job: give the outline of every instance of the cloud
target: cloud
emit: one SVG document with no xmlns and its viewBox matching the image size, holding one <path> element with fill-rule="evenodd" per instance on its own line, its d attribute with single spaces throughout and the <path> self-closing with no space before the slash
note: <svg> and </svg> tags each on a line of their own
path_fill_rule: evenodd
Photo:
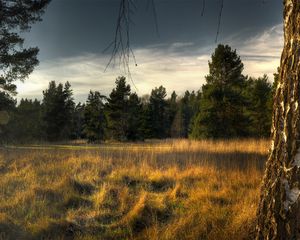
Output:
<svg viewBox="0 0 300 240">
<path fill-rule="evenodd" d="M 196 43 L 190 42 L 176 42 L 169 45 L 154 45 L 143 48 L 135 49 L 134 53 L 137 60 L 138 66 L 132 64 L 131 68 L 131 72 L 136 88 L 132 87 L 132 91 L 137 91 L 138 95 L 148 94 L 154 87 L 162 85 L 166 87 L 169 93 L 174 90 L 180 94 L 183 94 L 185 90 L 198 90 L 205 81 L 205 76 L 208 72 L 208 62 L 213 51 L 216 46 L 214 44 L 200 48 Z M 48 82 L 54 80 L 58 82 L 70 82 L 74 91 L 76 101 L 85 101 L 88 93 L 90 89 L 99 91 L 103 94 L 108 95 L 113 87 L 116 77 L 125 74 L 119 67 L 109 68 L 104 72 L 109 56 L 93 54 L 82 54 L 81 56 L 57 59 L 54 61 L 43 61 L 39 66 L 25 83 L 18 83 L 18 98 L 26 97 L 42 99 L 42 90 L 47 88 Z M 271 80 L 273 75 L 279 65 L 280 56 L 283 43 L 282 25 L 277 25 L 246 41 L 239 41 L 237 36 L 231 39 L 227 39 L 226 43 L 237 49 L 238 54 L 240 54 L 245 66 L 245 74 L 256 77 L 267 73 Z"/>
<path fill-rule="evenodd" d="M 41 98 L 42 90 L 47 88 L 48 82 L 54 80 L 58 82 L 70 82 L 74 91 L 76 100 L 79 101 L 85 101 L 87 95 L 90 89 L 99 91 L 104 94 L 108 95 L 114 86 L 114 82 L 117 76 L 123 75 L 126 73 L 117 67 L 113 68 L 109 68 L 104 72 L 107 63 L 109 59 L 107 56 L 100 56 L 92 54 L 88 54 L 74 58 L 66 58 L 43 62 L 35 71 L 25 83 L 18 83 L 19 98 L 24 97 L 36 97 Z M 136 68 L 132 63 L 131 70 L 132 78 L 136 87 L 131 89 L 141 95 L 149 93 L 154 87 L 162 85 L 166 87 L 169 92 L 175 90 L 181 94 L 186 90 L 199 89 L 204 82 L 204 76 L 207 72 L 207 60 L 203 59 L 198 59 L 198 55 L 192 56 L 187 56 L 176 54 L 169 50 L 167 52 L 157 48 L 135 49 L 135 55 L 138 65 Z M 177 47 L 184 47 L 182 45 Z"/>
<path fill-rule="evenodd" d="M 283 47 L 284 40 L 283 33 L 283 25 L 279 24 L 250 39 L 242 44 L 239 53 L 245 65 L 245 72 L 249 75 L 256 77 L 266 74 L 272 79 L 273 73 L 275 73 L 277 68 L 280 64 L 280 58 Z"/>
</svg>

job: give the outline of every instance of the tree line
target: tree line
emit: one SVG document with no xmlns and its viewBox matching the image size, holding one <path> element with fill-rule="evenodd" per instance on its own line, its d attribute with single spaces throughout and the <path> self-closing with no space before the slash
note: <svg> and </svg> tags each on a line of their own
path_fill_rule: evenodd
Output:
<svg viewBox="0 0 300 240">
<path fill-rule="evenodd" d="M 175 91 L 168 98 L 166 88 L 162 86 L 154 88 L 149 95 L 140 96 L 132 90 L 125 77 L 121 76 L 116 79 L 114 88 L 108 96 L 104 96 L 98 91 L 90 91 L 85 103 L 75 103 L 71 86 L 68 81 L 64 84 L 51 81 L 47 89 L 43 91 L 43 97 L 42 101 L 27 99 L 22 99 L 18 105 L 15 100 L 4 92 L 0 92 L 1 108 L 9 112 L 9 120 L 7 124 L 1 126 L 0 133 L 2 142 L 19 141 L 59 141 L 73 139 L 87 139 L 91 142 L 100 142 L 106 140 L 129 141 L 141 141 L 147 139 L 182 138 L 224 138 L 269 137 L 270 133 L 273 96 L 277 78 L 275 73 L 275 80 L 273 86 L 269 81 L 266 75 L 258 78 L 254 78 L 243 75 L 244 66 L 240 57 L 229 45 L 218 45 L 209 62 L 209 74 L 205 77 L 206 82 L 199 91 L 186 91 L 182 96 L 178 96 Z"/>
</svg>

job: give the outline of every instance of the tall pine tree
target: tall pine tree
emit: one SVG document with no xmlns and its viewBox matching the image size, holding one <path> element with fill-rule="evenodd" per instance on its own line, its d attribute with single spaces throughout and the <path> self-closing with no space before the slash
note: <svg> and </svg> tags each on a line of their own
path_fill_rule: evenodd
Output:
<svg viewBox="0 0 300 240">
<path fill-rule="evenodd" d="M 90 142 L 100 141 L 104 140 L 104 133 L 106 125 L 106 120 L 104 112 L 104 104 L 103 100 L 106 98 L 97 91 L 94 92 L 90 90 L 84 111 L 84 125 L 83 132 L 85 136 L 89 141 Z"/>
<path fill-rule="evenodd" d="M 131 90 L 130 85 L 126 84 L 126 77 L 118 77 L 115 82 L 116 86 L 112 91 L 109 96 L 106 111 L 108 123 L 108 129 L 110 137 L 115 140 L 122 141 L 127 141 L 127 132 L 129 127 L 129 123 L 128 102 Z"/>
<path fill-rule="evenodd" d="M 222 138 L 243 137 L 247 135 L 247 128 L 248 122 L 244 113 L 245 109 L 246 100 L 243 94 L 243 89 L 245 86 L 245 78 L 242 73 L 243 69 L 243 64 L 236 51 L 231 49 L 228 45 L 218 45 L 215 51 L 212 55 L 212 59 L 209 63 L 209 74 L 206 78 L 206 83 L 202 88 L 202 96 L 200 104 L 200 110 L 193 123 L 193 129 L 191 135 L 194 138 Z"/>
<path fill-rule="evenodd" d="M 158 138 L 158 139 L 167 137 L 167 129 L 169 122 L 167 110 L 167 103 L 166 99 L 165 99 L 167 95 L 166 90 L 163 86 L 160 86 L 160 87 L 153 89 L 150 96 L 149 101 L 148 107 L 146 111 L 147 116 L 146 117 L 147 120 L 146 125 L 146 131 L 148 135 L 148 137 L 153 138 Z"/>
<path fill-rule="evenodd" d="M 248 115 L 250 120 L 249 129 L 251 136 L 256 137 L 270 137 L 271 124 L 272 118 L 272 98 L 273 100 L 272 91 L 272 86 L 270 82 L 269 83 L 268 78 L 265 74 L 264 76 L 257 79 L 251 78 L 247 81 L 247 93 L 249 101 L 248 111 Z"/>
<path fill-rule="evenodd" d="M 128 124 L 127 139 L 133 141 L 140 140 L 144 140 L 143 127 L 142 129 L 143 119 L 143 106 L 141 100 L 136 93 L 132 93 L 129 98 L 128 103 Z"/>
<path fill-rule="evenodd" d="M 73 101 L 72 92 L 70 88 L 70 84 L 67 82 L 64 87 L 62 83 L 56 85 L 55 81 L 51 81 L 47 90 L 43 91 L 43 103 L 42 101 L 43 109 L 43 119 L 45 130 L 46 140 L 53 141 L 69 139 L 71 127 L 71 122 L 74 105 L 75 105 Z"/>
</svg>

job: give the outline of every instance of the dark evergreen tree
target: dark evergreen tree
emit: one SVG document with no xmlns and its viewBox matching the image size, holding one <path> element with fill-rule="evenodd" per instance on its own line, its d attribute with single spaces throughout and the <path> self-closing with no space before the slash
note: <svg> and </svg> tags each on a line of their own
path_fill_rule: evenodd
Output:
<svg viewBox="0 0 300 240">
<path fill-rule="evenodd" d="M 209 64 L 209 74 L 206 78 L 206 83 L 202 88 L 202 97 L 200 103 L 200 110 L 195 119 L 191 136 L 194 138 L 222 138 L 243 137 L 247 135 L 247 128 L 248 122 L 244 113 L 245 109 L 246 100 L 243 94 L 243 89 L 245 86 L 245 78 L 242 74 L 243 68 L 243 64 L 236 51 L 231 49 L 228 45 L 219 45 L 216 49 L 212 56 L 212 60 Z"/>
<path fill-rule="evenodd" d="M 16 109 L 16 100 L 15 100 L 7 93 L 3 91 L 0 91 L 0 143 L 6 143 L 11 140 L 12 140 L 12 132 L 15 130 L 12 128 L 12 124 L 10 124 L 11 120 L 14 116 Z"/>
<path fill-rule="evenodd" d="M 127 133 L 129 126 L 128 100 L 130 95 L 131 88 L 130 90 L 130 85 L 126 84 L 126 77 L 118 77 L 116 80 L 116 88 L 113 89 L 109 96 L 107 105 L 106 112 L 108 123 L 108 129 L 110 137 L 115 140 L 122 141 L 127 141 Z"/>
<path fill-rule="evenodd" d="M 177 105 L 178 110 L 177 110 L 172 126 L 171 133 L 171 137 L 180 138 L 187 138 L 190 132 L 191 125 L 195 114 L 198 112 L 199 105 L 200 92 L 199 93 L 198 91 L 197 96 L 193 90 L 190 94 L 190 92 L 186 91 L 184 95 L 179 101 Z"/>
<path fill-rule="evenodd" d="M 26 99 L 21 99 L 20 103 L 15 110 L 9 126 L 11 130 L 11 134 L 12 138 L 10 139 L 15 139 L 15 141 L 22 142 L 28 142 L 39 141 L 43 139 L 42 121 L 41 116 L 41 103 L 35 99 L 34 101 Z"/>
<path fill-rule="evenodd" d="M 84 115 L 85 109 L 85 105 L 80 103 L 79 103 L 75 106 L 74 111 L 72 117 L 72 121 L 71 138 L 73 139 L 77 139 L 84 138 L 85 136 L 83 131 L 85 118 Z"/>
<path fill-rule="evenodd" d="M 165 121 L 166 121 L 165 125 L 166 129 L 166 135 L 167 137 L 171 137 L 172 135 L 172 128 L 174 121 L 175 118 L 177 114 L 178 109 L 178 105 L 177 98 L 178 97 L 175 91 L 173 91 L 170 98 L 168 99 L 166 103 L 167 103 L 166 108 L 166 117 Z"/>
<path fill-rule="evenodd" d="M 64 87 L 61 83 L 56 85 L 55 81 L 51 81 L 47 90 L 43 91 L 43 119 L 45 130 L 46 139 L 50 141 L 64 140 L 69 138 L 71 133 L 71 126 L 72 126 L 71 122 L 73 110 L 72 107 L 74 104 L 72 96 L 72 92 L 70 88 L 70 84 L 67 82 Z"/>
<path fill-rule="evenodd" d="M 269 83 L 268 78 L 265 74 L 262 78 L 255 79 L 251 78 L 246 82 L 248 86 L 247 91 L 249 102 L 248 112 L 250 120 L 250 125 L 249 129 L 252 136 L 257 137 L 270 137 L 271 124 L 272 118 L 272 105 L 271 103 L 273 98 L 272 93 L 272 86 L 270 82 Z"/>
<path fill-rule="evenodd" d="M 141 118 L 142 124 L 141 130 L 142 128 L 142 132 L 144 139 L 148 139 L 152 138 L 152 130 L 151 125 L 152 127 L 151 117 L 151 113 L 149 105 L 150 101 L 150 95 L 147 94 L 147 95 L 142 96 L 141 100 L 142 106 L 142 114 Z"/>
<path fill-rule="evenodd" d="M 146 127 L 146 130 L 148 137 L 153 138 L 166 138 L 167 136 L 167 129 L 169 121 L 166 108 L 167 106 L 166 95 L 167 97 L 166 90 L 163 86 L 158 87 L 160 88 L 156 88 L 152 90 L 150 97 L 148 106 L 146 110 L 146 116 L 147 122 L 145 123 Z"/>
<path fill-rule="evenodd" d="M 62 131 L 62 134 L 63 138 L 67 138 L 70 139 L 72 135 L 73 121 L 75 119 L 73 119 L 75 108 L 75 104 L 73 96 L 73 91 L 72 91 L 70 83 L 67 81 L 64 86 L 63 93 L 62 91 L 63 97 L 63 101 L 64 107 L 63 109 L 65 113 L 64 123 L 64 127 Z"/>
<path fill-rule="evenodd" d="M 37 56 L 38 48 L 23 48 L 24 39 L 20 35 L 21 31 L 29 30 L 31 25 L 35 22 L 40 20 L 45 8 L 50 1 L 51 0 L 31 0 L 21 1 L 13 0 L 9 1 L 5 0 L 0 0 L 0 78 L 0 93 L 4 91 L 7 94 L 16 94 L 16 86 L 14 82 L 19 80 L 23 81 L 33 70 L 38 63 Z M 9 96 L 1 94 L 1 97 L 7 97 Z"/>
<path fill-rule="evenodd" d="M 104 140 L 104 133 L 106 125 L 106 120 L 104 112 L 104 105 L 105 107 L 103 100 L 106 98 L 97 91 L 94 92 L 90 90 L 84 111 L 84 125 L 83 132 L 86 138 L 91 142 L 101 141 Z"/>
<path fill-rule="evenodd" d="M 197 92 L 193 91 L 191 92 L 186 101 L 187 101 L 186 106 L 184 110 L 184 118 L 185 136 L 189 136 L 191 134 L 194 122 L 196 117 L 200 110 L 200 103 L 202 94 L 201 93 L 199 89 Z"/>
<path fill-rule="evenodd" d="M 45 8 L 50 1 L 51 0 L 28 0 L 24 1 L 10 0 L 11 1 L 4 0 L 0 0 L 0 137 L 2 141 L 9 140 L 4 138 L 6 138 L 10 130 L 8 126 L 9 120 L 13 117 L 11 112 L 15 106 L 15 102 L 12 96 L 17 95 L 15 81 L 24 81 L 38 63 L 37 56 L 38 48 L 24 48 L 23 44 L 24 40 L 20 34 L 23 31 L 29 30 L 31 25 L 37 21 L 40 21 Z"/>
<path fill-rule="evenodd" d="M 143 106 L 141 100 L 136 93 L 132 93 L 129 98 L 128 103 L 128 124 L 127 139 L 133 141 L 140 140 L 144 140 L 143 127 Z"/>
<path fill-rule="evenodd" d="M 170 134 L 171 138 L 182 138 L 184 137 L 184 133 L 183 112 L 183 107 L 181 103 L 181 101 L 178 106 L 178 109 L 173 120 L 172 125 L 170 130 Z"/>
</svg>

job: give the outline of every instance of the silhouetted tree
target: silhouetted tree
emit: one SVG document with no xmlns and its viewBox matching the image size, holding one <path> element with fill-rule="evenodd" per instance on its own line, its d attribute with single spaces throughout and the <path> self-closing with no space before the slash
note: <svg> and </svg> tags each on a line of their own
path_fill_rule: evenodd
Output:
<svg viewBox="0 0 300 240">
<path fill-rule="evenodd" d="M 187 138 L 190 132 L 190 130 L 194 116 L 198 113 L 199 109 L 200 99 L 200 91 L 199 93 L 198 91 L 197 96 L 194 91 L 190 93 L 189 91 L 186 91 L 183 97 L 178 101 L 177 106 L 177 111 L 174 119 L 172 124 L 171 133 L 171 137 L 182 138 Z"/>
<path fill-rule="evenodd" d="M 83 132 L 85 118 L 84 114 L 85 110 L 85 105 L 80 103 L 78 103 L 75 107 L 72 115 L 72 119 L 71 138 L 73 139 L 77 139 L 84 138 L 85 136 Z"/>
<path fill-rule="evenodd" d="M 37 21 L 41 21 L 41 16 L 50 0 L 28 0 L 24 1 L 14 0 L 0 0 L 0 137 L 3 141 L 6 136 L 2 134 L 6 125 L 11 117 L 8 112 L 12 110 L 12 107 L 15 103 L 12 96 L 16 95 L 16 85 L 13 83 L 19 80 L 24 81 L 38 63 L 37 56 L 38 48 L 26 48 L 23 46 L 24 40 L 20 34 L 23 31 L 29 30 L 31 25 Z"/>
<path fill-rule="evenodd" d="M 148 107 L 145 114 L 147 114 L 146 119 L 147 119 L 146 126 L 148 134 L 148 137 L 153 138 L 165 138 L 167 135 L 167 125 L 169 122 L 166 106 L 167 107 L 166 95 L 167 96 L 166 90 L 163 86 L 159 86 L 161 87 L 156 88 L 151 91 L 151 95 L 150 95 Z"/>
<path fill-rule="evenodd" d="M 90 90 L 84 111 L 84 125 L 83 132 L 86 138 L 91 142 L 100 141 L 104 140 L 104 133 L 106 125 L 106 120 L 104 112 L 104 105 L 105 107 L 103 100 L 106 98 L 97 91 L 94 92 Z"/>
<path fill-rule="evenodd" d="M 6 143 L 9 141 L 14 140 L 11 138 L 13 130 L 11 127 L 10 120 L 14 117 L 14 113 L 16 110 L 16 100 L 15 100 L 7 93 L 3 91 L 0 91 L 0 143 Z"/>
<path fill-rule="evenodd" d="M 17 107 L 12 116 L 11 122 L 9 126 L 11 134 L 12 135 L 11 140 L 21 142 L 29 142 L 38 141 L 42 140 L 43 136 L 42 124 L 41 113 L 42 112 L 41 103 L 35 99 L 34 101 L 26 99 L 21 99 L 20 103 Z"/>
<path fill-rule="evenodd" d="M 143 107 L 141 101 L 141 100 L 136 93 L 131 93 L 128 102 L 128 122 L 127 139 L 133 141 L 140 140 L 144 140 L 143 127 Z"/>
<path fill-rule="evenodd" d="M 175 91 L 173 91 L 170 98 L 166 100 L 167 105 L 166 106 L 166 117 L 165 121 L 166 121 L 165 125 L 166 131 L 165 129 L 166 135 L 166 137 L 171 137 L 172 127 L 176 114 L 178 110 L 178 105 L 177 98 L 178 96 Z"/>
<path fill-rule="evenodd" d="M 20 31 L 30 30 L 30 25 L 37 21 L 40 21 L 45 8 L 50 1 L 51 0 L 28 0 L 24 1 L 12 0 L 0 0 L 0 15 L 1 19 L 0 24 L 0 90 L 8 93 L 15 94 L 16 92 L 16 85 L 13 83 L 18 80 L 22 81 L 32 72 L 34 67 L 38 64 L 37 56 L 38 48 L 23 48 L 24 39 L 19 35 Z"/>
<path fill-rule="evenodd" d="M 65 114 L 64 123 L 64 127 L 62 131 L 62 136 L 64 136 L 64 138 L 71 138 L 72 134 L 73 120 L 75 119 L 73 119 L 75 108 L 75 104 L 73 96 L 73 92 L 71 88 L 71 86 L 69 82 L 66 82 L 64 86 L 63 93 L 62 91 L 64 102 L 64 110 Z"/>
<path fill-rule="evenodd" d="M 129 120 L 128 107 L 128 101 L 130 94 L 131 88 L 130 90 L 130 85 L 126 84 L 126 77 L 118 77 L 116 80 L 116 88 L 113 89 L 109 96 L 106 110 L 108 125 L 109 136 L 115 140 L 123 141 L 127 140 L 127 133 L 129 125 L 128 118 Z"/>
<path fill-rule="evenodd" d="M 74 104 L 72 96 L 72 92 L 70 88 L 70 84 L 67 82 L 64 87 L 61 83 L 57 85 L 54 81 L 51 81 L 47 90 L 43 91 L 43 120 L 45 127 L 45 131 L 46 139 L 50 141 L 62 140 L 70 138 L 71 128 L 71 122 Z"/>
</svg>

